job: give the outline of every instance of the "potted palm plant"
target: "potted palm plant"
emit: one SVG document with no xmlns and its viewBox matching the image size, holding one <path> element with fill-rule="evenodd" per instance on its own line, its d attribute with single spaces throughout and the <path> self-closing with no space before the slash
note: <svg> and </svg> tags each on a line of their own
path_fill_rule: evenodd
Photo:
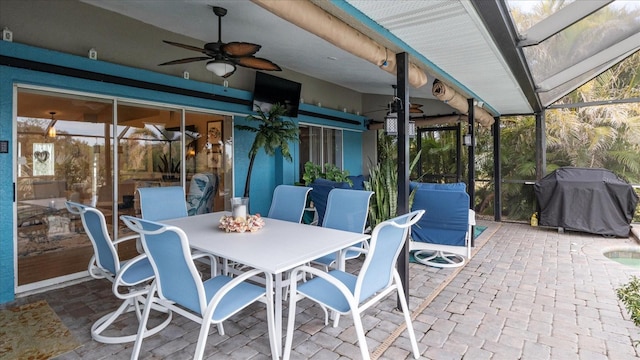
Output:
<svg viewBox="0 0 640 360">
<path fill-rule="evenodd" d="M 266 112 L 261 109 L 257 109 L 257 116 L 251 114 L 245 119 L 257 122 L 256 126 L 244 125 L 239 124 L 234 127 L 239 130 L 249 131 L 255 133 L 255 138 L 248 155 L 250 159 L 244 192 L 244 197 L 249 197 L 250 182 L 253 167 L 256 156 L 260 149 L 263 149 L 267 155 L 273 156 L 278 148 L 280 149 L 283 157 L 289 161 L 292 161 L 288 141 L 298 141 L 299 130 L 294 122 L 283 118 L 287 111 L 285 107 L 279 104 L 275 104 Z"/>
</svg>

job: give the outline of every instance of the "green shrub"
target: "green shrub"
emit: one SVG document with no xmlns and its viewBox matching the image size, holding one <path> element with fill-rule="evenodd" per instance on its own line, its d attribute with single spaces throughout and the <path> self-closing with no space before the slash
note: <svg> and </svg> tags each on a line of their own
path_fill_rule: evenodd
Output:
<svg viewBox="0 0 640 360">
<path fill-rule="evenodd" d="M 316 178 L 321 178 L 332 181 L 339 182 L 345 182 L 352 186 L 353 182 L 348 178 L 349 174 L 349 170 L 342 170 L 333 164 L 327 163 L 324 166 L 324 173 L 322 170 L 322 166 L 315 164 L 310 161 L 306 162 L 304 167 L 305 169 L 303 176 L 303 181 L 307 186 L 313 182 Z"/>
<path fill-rule="evenodd" d="M 633 321 L 636 326 L 640 326 L 640 279 L 635 276 L 631 276 L 630 281 L 621 287 L 616 289 L 616 293 L 619 299 L 623 302 Z"/>
</svg>

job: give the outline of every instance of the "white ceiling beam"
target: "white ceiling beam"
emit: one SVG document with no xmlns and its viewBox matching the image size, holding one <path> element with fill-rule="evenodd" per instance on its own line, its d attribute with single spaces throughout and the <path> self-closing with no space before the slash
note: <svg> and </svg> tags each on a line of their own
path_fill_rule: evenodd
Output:
<svg viewBox="0 0 640 360">
<path fill-rule="evenodd" d="M 593 13 L 612 2 L 614 0 L 591 0 L 589 1 L 576 1 L 555 12 L 555 13 L 532 26 L 523 34 L 521 34 L 521 39 L 516 46 L 523 47 L 536 45 Z"/>
<path fill-rule="evenodd" d="M 634 53 L 640 49 L 640 33 L 636 33 L 622 41 L 618 42 L 586 59 L 540 82 L 538 85 L 537 91 L 541 92 L 545 91 L 549 91 L 563 84 L 588 72 L 612 63 L 614 60 L 619 61 Z"/>
</svg>

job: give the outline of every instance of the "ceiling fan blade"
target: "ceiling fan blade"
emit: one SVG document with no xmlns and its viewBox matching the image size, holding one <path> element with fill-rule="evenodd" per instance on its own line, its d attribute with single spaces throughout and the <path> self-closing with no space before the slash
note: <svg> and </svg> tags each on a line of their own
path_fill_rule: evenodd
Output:
<svg viewBox="0 0 640 360">
<path fill-rule="evenodd" d="M 232 59 L 239 65 L 245 67 L 259 70 L 272 71 L 281 71 L 282 69 L 277 65 L 269 60 L 261 58 L 246 56 L 248 57 L 243 57 Z"/>
<path fill-rule="evenodd" d="M 205 60 L 209 60 L 212 58 L 210 57 L 192 57 L 190 58 L 185 58 L 171 61 L 159 64 L 159 66 L 170 65 L 181 64 Z"/>
<path fill-rule="evenodd" d="M 412 114 L 414 113 L 418 113 L 422 114 L 424 112 L 421 109 L 413 107 L 411 107 L 409 112 Z"/>
<path fill-rule="evenodd" d="M 224 52 L 228 55 L 234 57 L 239 57 L 252 55 L 261 49 L 261 45 L 251 43 L 241 42 L 231 42 L 221 46 L 220 50 Z"/>
<path fill-rule="evenodd" d="M 189 45 L 179 43 L 165 40 L 162 41 L 173 46 L 180 47 L 186 49 L 203 53 L 205 53 L 205 50 L 202 48 L 197 47 Z"/>
</svg>

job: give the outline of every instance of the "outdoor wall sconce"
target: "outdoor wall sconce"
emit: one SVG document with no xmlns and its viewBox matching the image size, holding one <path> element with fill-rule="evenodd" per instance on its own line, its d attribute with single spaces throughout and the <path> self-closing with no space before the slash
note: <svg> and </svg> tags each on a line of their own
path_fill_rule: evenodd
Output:
<svg viewBox="0 0 640 360">
<path fill-rule="evenodd" d="M 398 132 L 398 118 L 397 113 L 391 112 L 386 115 L 384 121 L 384 127 L 385 131 L 388 135 L 397 136 Z M 413 138 L 416 136 L 417 132 L 415 121 L 410 120 L 409 122 L 408 137 Z"/>
<path fill-rule="evenodd" d="M 463 138 L 463 144 L 466 146 L 475 146 L 475 140 L 474 143 L 472 143 L 472 139 L 472 135 L 470 134 L 465 134 Z"/>
<path fill-rule="evenodd" d="M 12 42 L 13 38 L 13 34 L 11 30 L 9 28 L 5 27 L 2 31 L 2 39 L 3 41 Z"/>
</svg>

